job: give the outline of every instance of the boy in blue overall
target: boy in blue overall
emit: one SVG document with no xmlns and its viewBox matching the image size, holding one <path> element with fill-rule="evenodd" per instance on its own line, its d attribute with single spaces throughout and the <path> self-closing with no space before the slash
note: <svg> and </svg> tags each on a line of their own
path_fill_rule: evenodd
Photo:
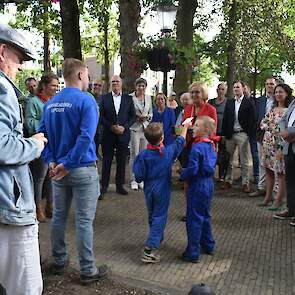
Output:
<svg viewBox="0 0 295 295">
<path fill-rule="evenodd" d="M 216 128 L 214 120 L 207 116 L 202 116 L 197 119 L 194 129 L 194 142 L 189 157 L 187 168 L 183 169 L 181 173 L 181 179 L 188 181 L 189 185 L 187 197 L 187 217 L 186 224 L 188 240 L 187 248 L 186 249 L 182 256 L 182 260 L 189 262 L 196 263 L 198 262 L 200 254 L 200 245 L 205 254 L 213 254 L 215 243 L 211 230 L 211 220 L 210 211 L 211 203 L 214 187 L 213 179 L 216 163 L 216 155 L 214 143 L 209 138 Z"/>
<path fill-rule="evenodd" d="M 170 200 L 171 190 L 171 170 L 174 161 L 182 150 L 184 145 L 187 130 L 191 125 L 191 123 L 187 123 L 183 128 L 181 135 L 176 138 L 174 143 L 165 147 L 163 144 L 164 137 L 163 132 L 163 127 L 161 123 L 150 123 L 145 130 L 145 137 L 149 143 L 146 149 L 139 154 L 135 160 L 133 167 L 136 182 L 140 183 L 144 180 L 144 190 L 147 208 L 148 210 L 148 218 L 150 229 L 149 235 L 144 248 L 141 258 L 142 261 L 146 263 L 156 263 L 160 261 L 160 255 L 156 254 L 163 237 L 167 219 L 168 208 Z"/>
</svg>

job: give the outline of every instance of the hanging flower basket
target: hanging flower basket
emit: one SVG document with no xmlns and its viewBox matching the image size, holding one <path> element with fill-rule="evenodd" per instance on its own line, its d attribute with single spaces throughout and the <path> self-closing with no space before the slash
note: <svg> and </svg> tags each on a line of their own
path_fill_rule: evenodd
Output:
<svg viewBox="0 0 295 295">
<path fill-rule="evenodd" d="M 174 37 L 165 37 L 161 36 L 154 38 L 150 38 L 146 40 L 141 40 L 139 44 L 133 48 L 134 54 L 140 62 L 143 69 L 146 69 L 149 64 L 150 69 L 154 71 L 158 71 L 167 72 L 171 70 L 175 70 L 177 66 L 187 66 L 192 65 L 196 57 L 195 48 L 193 47 L 189 49 L 184 49 L 177 45 L 177 43 Z"/>
<path fill-rule="evenodd" d="M 176 68 L 176 66 L 173 60 L 168 48 L 167 47 L 164 47 L 160 48 L 154 48 L 147 53 L 147 61 L 151 70 L 156 71 L 168 72 L 168 71 L 177 69 Z"/>
</svg>

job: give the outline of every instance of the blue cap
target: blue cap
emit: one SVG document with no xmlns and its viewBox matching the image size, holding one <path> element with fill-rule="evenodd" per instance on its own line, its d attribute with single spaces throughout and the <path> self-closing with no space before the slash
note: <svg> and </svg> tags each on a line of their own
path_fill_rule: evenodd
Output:
<svg viewBox="0 0 295 295">
<path fill-rule="evenodd" d="M 33 60 L 35 59 L 35 56 L 32 47 L 28 41 L 26 39 L 18 30 L 14 29 L 7 25 L 1 24 L 0 25 L 0 43 L 3 43 L 8 44 L 18 49 L 22 52 L 24 61 Z"/>
</svg>

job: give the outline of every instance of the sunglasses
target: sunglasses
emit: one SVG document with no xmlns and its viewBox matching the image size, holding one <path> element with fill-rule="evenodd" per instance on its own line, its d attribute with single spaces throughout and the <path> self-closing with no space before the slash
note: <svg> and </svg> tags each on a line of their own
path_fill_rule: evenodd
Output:
<svg viewBox="0 0 295 295">
<path fill-rule="evenodd" d="M 93 86 L 97 86 L 101 87 L 102 85 L 103 84 L 99 84 L 95 83 L 94 85 L 93 83 Z"/>
</svg>

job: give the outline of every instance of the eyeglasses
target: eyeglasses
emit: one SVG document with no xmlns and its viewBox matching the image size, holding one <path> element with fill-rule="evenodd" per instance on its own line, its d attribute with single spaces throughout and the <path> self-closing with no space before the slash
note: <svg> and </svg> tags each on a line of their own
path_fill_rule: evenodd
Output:
<svg viewBox="0 0 295 295">
<path fill-rule="evenodd" d="M 119 83 L 121 81 L 117 80 L 112 80 L 111 83 Z"/>
<path fill-rule="evenodd" d="M 202 92 L 199 90 L 194 90 L 189 92 L 191 93 L 189 94 L 198 94 Z"/>
<path fill-rule="evenodd" d="M 94 83 L 93 86 L 96 86 L 101 87 L 103 85 L 101 84 Z"/>
</svg>

